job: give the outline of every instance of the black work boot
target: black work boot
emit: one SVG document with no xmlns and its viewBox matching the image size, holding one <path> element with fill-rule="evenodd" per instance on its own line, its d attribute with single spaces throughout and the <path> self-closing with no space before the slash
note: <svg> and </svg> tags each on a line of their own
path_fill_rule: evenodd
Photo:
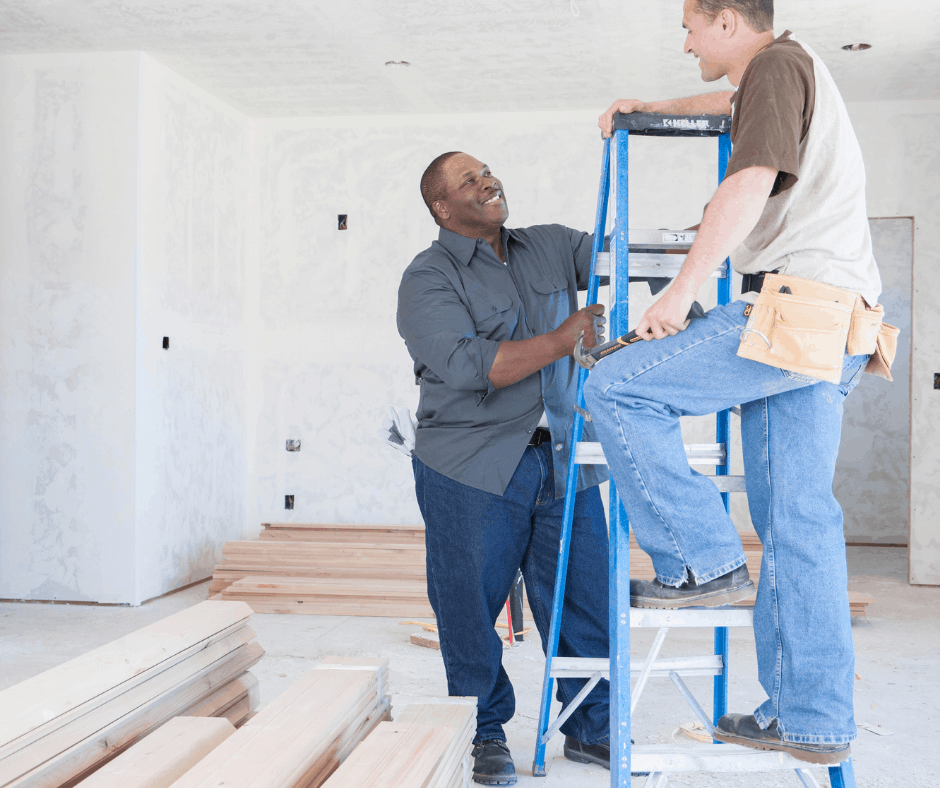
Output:
<svg viewBox="0 0 940 788">
<path fill-rule="evenodd" d="M 728 714 L 721 717 L 716 726 L 715 738 L 722 742 L 742 745 L 762 750 L 773 750 L 786 752 L 799 760 L 814 764 L 835 765 L 847 760 L 851 756 L 849 744 L 809 744 L 784 741 L 778 730 L 776 719 L 767 729 L 761 729 L 754 715 Z"/>
<path fill-rule="evenodd" d="M 474 745 L 472 753 L 474 760 L 472 777 L 475 782 L 486 785 L 497 785 L 501 786 L 512 785 L 516 784 L 516 776 L 513 762 L 506 742 L 499 740 L 487 740 Z"/>
<path fill-rule="evenodd" d="M 698 584 L 690 572 L 690 579 L 678 587 L 665 586 L 657 578 L 651 581 L 631 580 L 631 606 L 643 608 L 666 609 L 673 609 L 694 606 L 719 606 L 726 605 L 745 599 L 755 592 L 754 585 L 750 579 L 746 564 L 709 582 Z"/>
<path fill-rule="evenodd" d="M 583 743 L 571 736 L 566 736 L 563 751 L 565 758 L 578 763 L 587 764 L 596 764 L 610 771 L 610 747 L 609 742 L 594 744 Z"/>
</svg>

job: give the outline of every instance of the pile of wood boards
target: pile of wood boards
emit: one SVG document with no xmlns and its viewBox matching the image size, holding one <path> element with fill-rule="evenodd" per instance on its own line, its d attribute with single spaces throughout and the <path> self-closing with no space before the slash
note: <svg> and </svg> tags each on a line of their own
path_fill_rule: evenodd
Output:
<svg viewBox="0 0 940 788">
<path fill-rule="evenodd" d="M 242 723 L 258 705 L 257 681 L 247 670 L 264 655 L 249 624 L 252 611 L 246 604 L 234 602 L 203 602 L 0 692 L 0 785 L 4 788 L 56 788 L 73 785 L 174 716 L 223 716 L 235 725 Z"/>
<path fill-rule="evenodd" d="M 349 757 L 325 784 L 323 788 L 459 788 L 470 785 L 470 755 L 475 732 L 476 698 L 447 698 L 407 705 L 394 722 L 383 722 Z"/>
<path fill-rule="evenodd" d="M 426 590 L 424 526 L 283 524 L 265 524 L 259 540 L 227 542 L 223 547 L 223 560 L 215 569 L 209 591 L 216 599 L 246 601 L 257 612 L 434 618 Z"/>
<path fill-rule="evenodd" d="M 757 535 L 753 530 L 749 532 L 739 532 L 746 558 L 746 563 L 750 577 L 754 584 L 756 590 L 760 574 L 763 547 Z M 630 554 L 631 577 L 639 579 L 650 580 L 656 577 L 651 559 L 637 544 L 635 538 L 631 533 Z M 865 616 L 867 605 L 875 601 L 874 597 L 867 594 L 856 592 L 849 592 L 850 611 L 852 616 Z M 754 597 L 737 603 L 741 605 L 754 605 Z"/>
<path fill-rule="evenodd" d="M 389 719 L 388 660 L 347 657 L 328 657 L 217 747 L 173 784 L 173 788 L 290 788 L 318 788 L 363 739 L 382 721 Z"/>
</svg>

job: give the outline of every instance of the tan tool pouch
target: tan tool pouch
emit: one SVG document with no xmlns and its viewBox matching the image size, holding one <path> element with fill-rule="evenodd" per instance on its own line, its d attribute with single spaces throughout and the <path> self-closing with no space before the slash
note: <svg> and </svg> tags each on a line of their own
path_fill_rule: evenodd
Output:
<svg viewBox="0 0 940 788">
<path fill-rule="evenodd" d="M 896 354 L 898 337 L 901 329 L 883 322 L 876 338 L 876 345 L 866 366 L 864 371 L 890 381 L 893 379 L 890 373 L 890 369 Z"/>
<path fill-rule="evenodd" d="M 864 303 L 860 297 L 850 291 L 814 281 L 777 274 L 766 274 L 761 291 L 755 303 L 744 310 L 750 319 L 741 335 L 738 356 L 803 375 L 834 383 L 839 383 L 853 315 L 857 302 Z"/>
</svg>

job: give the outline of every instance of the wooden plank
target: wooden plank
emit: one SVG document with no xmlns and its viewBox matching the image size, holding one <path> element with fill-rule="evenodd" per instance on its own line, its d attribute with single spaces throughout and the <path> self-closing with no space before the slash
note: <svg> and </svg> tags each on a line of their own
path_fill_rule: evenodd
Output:
<svg viewBox="0 0 940 788">
<path fill-rule="evenodd" d="M 302 600 L 283 600 L 279 599 L 261 600 L 254 598 L 244 599 L 256 613 L 283 614 L 297 614 L 387 617 L 399 618 L 404 617 L 433 617 L 433 611 L 429 603 L 422 605 L 411 603 L 404 603 L 393 606 L 380 606 L 377 602 L 366 605 L 358 602 L 342 603 L 324 603 L 316 602 L 306 603 Z"/>
<path fill-rule="evenodd" d="M 207 695 L 191 706 L 181 710 L 180 715 L 185 716 L 201 717 L 222 716 L 228 708 L 244 699 L 249 699 L 250 710 L 254 710 L 260 704 L 260 686 L 256 677 L 250 672 L 246 672 Z"/>
<path fill-rule="evenodd" d="M 24 775 L 12 775 L 0 767 L 0 786 L 15 788 L 66 788 L 73 785 L 165 722 L 215 689 L 243 673 L 260 660 L 265 652 L 255 641 L 237 649 L 169 693 L 142 705 L 120 718 L 115 719 L 92 735 L 78 742 L 65 751 L 53 755 L 39 767 Z"/>
<path fill-rule="evenodd" d="M 250 627 L 242 627 L 221 640 L 214 643 L 146 681 L 82 715 L 0 760 L 0 773 L 25 774 L 38 767 L 48 759 L 66 750 L 76 742 L 93 735 L 112 721 L 132 712 L 142 705 L 163 696 L 184 685 L 236 650 L 253 640 L 255 634 Z"/>
<path fill-rule="evenodd" d="M 79 784 L 81 788 L 167 788 L 219 744 L 235 732 L 234 726 L 226 719 L 206 717 L 181 717 L 172 718 Z"/>
<path fill-rule="evenodd" d="M 325 665 L 310 671 L 174 784 L 173 788 L 290 788 L 309 784 L 319 774 L 330 769 L 339 748 L 339 743 L 351 727 L 360 729 L 363 721 L 386 711 L 387 660 L 378 660 L 375 665 L 359 667 L 347 664 Z"/>
<path fill-rule="evenodd" d="M 237 602 L 202 602 L 0 692 L 0 705 L 5 711 L 0 718 L 0 757 L 36 739 L 29 733 L 41 728 L 41 736 L 55 726 L 54 720 L 74 710 L 84 710 L 107 700 L 111 691 L 126 682 L 128 688 L 148 679 L 153 670 L 172 665 L 204 646 L 200 644 L 246 623 L 252 612 L 247 605 Z"/>
</svg>

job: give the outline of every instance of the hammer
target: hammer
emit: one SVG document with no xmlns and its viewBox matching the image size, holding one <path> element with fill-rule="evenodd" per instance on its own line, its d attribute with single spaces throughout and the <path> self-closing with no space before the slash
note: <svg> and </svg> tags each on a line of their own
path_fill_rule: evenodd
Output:
<svg viewBox="0 0 940 788">
<path fill-rule="evenodd" d="M 635 331 L 630 331 L 629 333 L 606 343 L 593 347 L 589 350 L 585 351 L 583 347 L 583 336 L 577 340 L 573 356 L 580 366 L 588 370 L 592 369 L 599 360 L 628 345 L 643 340 Z M 701 305 L 696 300 L 692 305 L 686 319 L 690 320 L 704 317 L 705 313 Z"/>
</svg>

